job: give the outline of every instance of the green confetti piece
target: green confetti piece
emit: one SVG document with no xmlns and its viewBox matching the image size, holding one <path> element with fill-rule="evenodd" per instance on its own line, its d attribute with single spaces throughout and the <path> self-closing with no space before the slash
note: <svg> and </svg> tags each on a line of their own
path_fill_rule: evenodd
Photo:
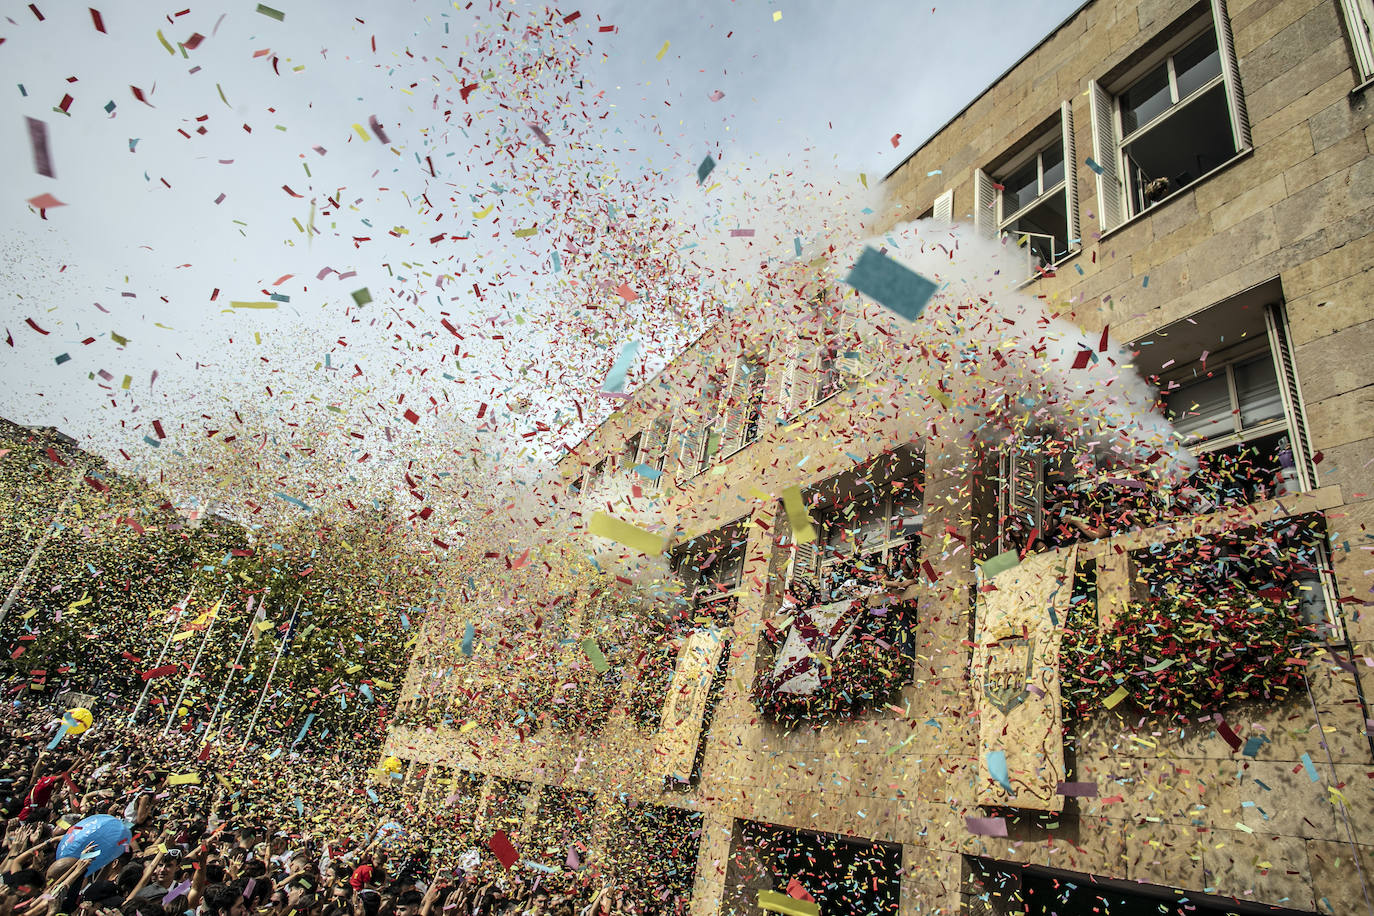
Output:
<svg viewBox="0 0 1374 916">
<path fill-rule="evenodd" d="M 351 294 L 355 304 L 361 306 L 369 303 L 373 301 L 367 286 L 355 291 Z"/>
<path fill-rule="evenodd" d="M 260 3 L 258 3 L 256 10 L 259 13 L 279 21 L 284 21 L 285 13 Z"/>
<path fill-rule="evenodd" d="M 584 653 L 592 664 L 594 669 L 599 673 L 605 673 L 609 668 L 608 663 L 602 651 L 593 637 L 587 637 L 582 641 L 582 646 Z"/>
</svg>

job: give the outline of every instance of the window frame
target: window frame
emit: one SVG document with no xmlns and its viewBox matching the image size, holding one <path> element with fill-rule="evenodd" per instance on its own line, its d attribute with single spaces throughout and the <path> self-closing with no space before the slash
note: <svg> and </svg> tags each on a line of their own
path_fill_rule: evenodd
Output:
<svg viewBox="0 0 1374 916">
<path fill-rule="evenodd" d="M 1359 82 L 1353 92 L 1358 92 L 1374 83 L 1374 0 L 1340 0 L 1341 7 L 1354 59 L 1354 66 Z"/>
<path fill-rule="evenodd" d="M 1190 450 L 1198 452 L 1212 452 L 1253 441 L 1280 431 L 1292 432 L 1286 406 L 1283 416 L 1269 419 L 1249 427 L 1242 426 L 1241 407 L 1234 371 L 1238 365 L 1250 362 L 1262 354 L 1267 354 L 1274 369 L 1277 381 L 1280 370 L 1271 340 L 1257 338 L 1229 349 L 1208 359 L 1208 374 L 1201 376 L 1186 375 L 1186 370 L 1166 376 L 1163 380 L 1171 387 L 1161 388 L 1161 396 L 1165 398 L 1182 392 L 1193 385 L 1200 384 L 1221 372 L 1225 373 L 1232 425 L 1232 430 L 1203 438 L 1185 440 L 1185 444 Z"/>
</svg>

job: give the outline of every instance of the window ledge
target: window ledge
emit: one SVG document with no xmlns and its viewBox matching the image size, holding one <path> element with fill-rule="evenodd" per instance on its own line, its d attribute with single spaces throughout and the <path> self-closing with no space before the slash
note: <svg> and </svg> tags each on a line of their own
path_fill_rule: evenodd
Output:
<svg viewBox="0 0 1374 916">
<path fill-rule="evenodd" d="M 1119 232 L 1156 213 L 1163 207 L 1176 200 L 1217 175 L 1254 154 L 1255 148 L 1251 146 L 1215 168 L 1187 186 L 1176 191 L 1156 203 L 1152 206 L 1132 216 L 1116 226 L 1098 234 L 1097 241 L 1102 241 Z"/>
<path fill-rule="evenodd" d="M 1369 76 L 1349 91 L 1349 97 L 1353 97 L 1361 95 L 1374 86 L 1374 75 Z"/>
</svg>

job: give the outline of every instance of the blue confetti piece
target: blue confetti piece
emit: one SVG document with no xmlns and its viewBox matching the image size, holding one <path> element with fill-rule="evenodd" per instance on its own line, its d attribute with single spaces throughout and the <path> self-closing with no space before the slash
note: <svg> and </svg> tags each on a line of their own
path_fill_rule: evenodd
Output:
<svg viewBox="0 0 1374 916">
<path fill-rule="evenodd" d="M 1010 794 L 1014 796 L 1016 794 L 1009 781 L 1009 772 L 1005 752 L 1001 750 L 987 752 L 986 761 L 990 776 Z"/>
<path fill-rule="evenodd" d="M 129 148 L 130 152 L 134 152 L 136 146 L 140 140 L 140 138 L 129 138 Z"/>
<path fill-rule="evenodd" d="M 151 446 L 156 448 L 160 448 L 161 442 L 149 436 L 145 435 L 143 438 L 146 443 Z"/>
<path fill-rule="evenodd" d="M 1148 287 L 1149 281 L 1149 276 L 1144 274 L 1142 281 L 1142 287 Z"/>
<path fill-rule="evenodd" d="M 294 797 L 293 802 L 298 816 L 303 816 L 304 812 L 304 805 L 299 797 Z"/>
<path fill-rule="evenodd" d="M 1085 165 L 1098 175 L 1102 175 L 1104 170 L 1102 166 L 1091 157 L 1087 157 L 1085 160 Z"/>
<path fill-rule="evenodd" d="M 608 393 L 617 393 L 623 391 L 628 371 L 638 352 L 641 342 L 637 340 L 626 344 L 611 368 L 601 390 Z"/>
<path fill-rule="evenodd" d="M 919 318 L 937 288 L 933 282 L 872 248 L 867 246 L 844 282 L 905 319 L 913 321 Z"/>
<path fill-rule="evenodd" d="M 697 174 L 698 185 L 702 184 L 715 168 L 717 162 L 708 154 L 698 167 Z"/>
<path fill-rule="evenodd" d="M 662 471 L 654 468 L 646 464 L 639 464 L 633 469 L 635 473 L 644 478 L 649 480 L 656 481 L 662 476 Z"/>
<path fill-rule="evenodd" d="M 464 633 L 461 646 L 462 651 L 465 656 L 472 657 L 474 649 L 473 645 L 475 637 L 475 626 L 472 622 L 468 622 L 465 627 Z"/>
<path fill-rule="evenodd" d="M 23 84 L 17 84 L 22 96 L 27 97 L 28 95 L 27 91 Z"/>
<path fill-rule="evenodd" d="M 1076 270 L 1079 275 L 1084 275 L 1085 272 L 1081 264 L 1075 264 L 1074 266 Z"/>
<path fill-rule="evenodd" d="M 1318 782 L 1320 777 L 1308 753 L 1301 754 L 1301 761 L 1309 777 L 1312 782 Z"/>
<path fill-rule="evenodd" d="M 64 353 L 58 355 L 55 359 L 55 364 L 60 365 L 68 361 L 70 361 L 71 357 L 68 353 Z"/>
<path fill-rule="evenodd" d="M 799 237 L 794 237 L 794 248 L 796 256 L 800 258 L 802 255 L 802 245 L 801 241 Z"/>
<path fill-rule="evenodd" d="M 294 497 L 281 493 L 275 493 L 274 495 L 286 502 L 306 511 L 313 511 L 312 507 L 304 502 Z"/>
<path fill-rule="evenodd" d="M 1258 735 L 1254 735 L 1248 737 L 1242 752 L 1245 756 L 1255 758 L 1267 739 L 1263 736 Z"/>
<path fill-rule="evenodd" d="M 293 747 L 297 745 L 302 741 L 315 717 L 315 713 L 311 712 L 308 716 L 293 742 Z M 297 801 L 298 807 L 298 813 L 304 813 L 299 811 L 299 801 Z"/>
<path fill-rule="evenodd" d="M 112 100 L 109 100 L 104 107 L 107 113 L 113 113 L 116 107 L 116 103 Z"/>
<path fill-rule="evenodd" d="M 561 272 L 561 260 L 557 251 L 553 251 L 551 256 L 554 272 L 557 273 Z"/>
</svg>

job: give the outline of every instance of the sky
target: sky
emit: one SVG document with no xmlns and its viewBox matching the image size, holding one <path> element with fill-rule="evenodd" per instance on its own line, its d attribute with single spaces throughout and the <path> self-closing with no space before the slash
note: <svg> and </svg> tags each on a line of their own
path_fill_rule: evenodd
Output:
<svg viewBox="0 0 1374 916">
<path fill-rule="evenodd" d="M 0 90 L 10 97 L 0 128 L 0 287 L 0 415 L 24 423 L 56 426 L 138 470 L 155 449 L 178 450 L 174 428 L 197 437 L 229 415 L 288 425 L 302 403 L 329 410 L 361 428 L 394 446 L 408 405 L 431 398 L 436 419 L 457 417 L 453 404 L 496 402 L 551 362 L 615 357 L 622 325 L 587 349 L 556 352 L 567 329 L 548 312 L 573 283 L 538 228 L 556 216 L 572 223 L 581 197 L 551 208 L 555 183 L 574 176 L 644 204 L 692 187 L 700 159 L 781 170 L 803 155 L 876 178 L 886 173 L 1073 11 L 1077 2 L 968 0 L 958 4 L 753 2 L 582 2 L 570 1 L 544 17 L 563 31 L 493 43 L 497 23 L 539 18 L 540 5 L 389 0 L 385 3 L 273 1 L 264 13 L 251 0 L 187 7 L 95 0 L 103 33 L 85 4 L 4 1 L 0 6 Z M 54 178 L 37 174 L 28 118 L 44 122 Z M 466 333 L 460 360 L 436 319 Z M 543 148 L 525 132 L 534 118 L 548 127 Z M 42 211 L 26 202 L 45 193 L 66 204 Z M 568 406 L 549 405 L 555 429 L 571 415 Z M 472 98 L 458 95 L 474 66 Z"/>
</svg>

